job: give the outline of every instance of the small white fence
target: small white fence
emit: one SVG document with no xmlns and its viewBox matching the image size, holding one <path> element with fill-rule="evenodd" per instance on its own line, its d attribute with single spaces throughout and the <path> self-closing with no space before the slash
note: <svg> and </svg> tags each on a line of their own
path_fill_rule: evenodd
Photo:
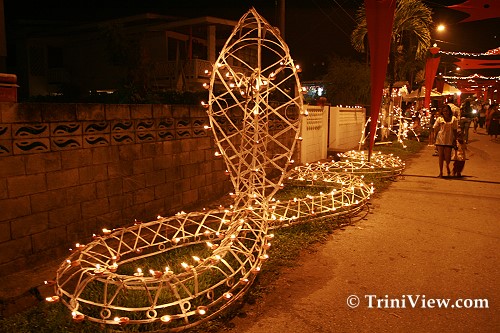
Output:
<svg viewBox="0 0 500 333">
<path fill-rule="evenodd" d="M 300 160 L 302 164 L 308 163 L 327 158 L 328 121 L 328 106 L 313 106 L 305 105 L 308 115 L 307 117 L 304 117 L 301 126 L 301 135 L 303 139 L 301 143 L 300 156 Z"/>
<path fill-rule="evenodd" d="M 329 126 L 328 149 L 333 150 L 349 150 L 357 148 L 361 139 L 363 128 L 365 125 L 366 118 L 365 114 L 366 112 L 365 108 L 357 107 L 329 107 L 329 113 L 330 117 L 329 122 Z"/>
<path fill-rule="evenodd" d="M 308 115 L 302 122 L 301 132 L 302 140 L 300 152 L 300 164 L 315 162 L 327 158 L 328 149 L 341 151 L 356 149 L 361 138 L 363 127 L 365 124 L 365 109 L 358 107 L 345 107 L 315 106 L 305 105 Z"/>
</svg>

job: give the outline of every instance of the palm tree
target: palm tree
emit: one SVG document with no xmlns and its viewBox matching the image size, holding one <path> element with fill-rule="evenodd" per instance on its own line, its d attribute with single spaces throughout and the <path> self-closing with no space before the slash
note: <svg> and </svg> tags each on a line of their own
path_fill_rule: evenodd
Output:
<svg viewBox="0 0 500 333">
<path fill-rule="evenodd" d="M 424 70 L 427 53 L 431 43 L 431 30 L 433 25 L 432 16 L 432 10 L 428 7 L 420 0 L 397 0 L 392 32 L 391 47 L 387 73 L 390 89 L 397 80 L 407 80 L 412 87 L 415 75 L 420 70 Z M 351 35 L 351 44 L 358 52 L 365 52 L 365 45 L 367 45 L 367 26 L 365 9 L 364 4 L 358 9 L 357 16 L 357 26 Z"/>
</svg>

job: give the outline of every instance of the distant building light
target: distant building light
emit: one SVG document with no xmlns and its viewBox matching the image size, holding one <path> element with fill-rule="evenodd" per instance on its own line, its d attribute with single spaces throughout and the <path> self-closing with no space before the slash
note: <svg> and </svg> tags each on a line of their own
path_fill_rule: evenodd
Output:
<svg viewBox="0 0 500 333">
<path fill-rule="evenodd" d="M 116 91 L 115 90 L 107 89 L 104 89 L 100 90 L 96 90 L 95 92 L 98 94 L 112 94 Z"/>
</svg>

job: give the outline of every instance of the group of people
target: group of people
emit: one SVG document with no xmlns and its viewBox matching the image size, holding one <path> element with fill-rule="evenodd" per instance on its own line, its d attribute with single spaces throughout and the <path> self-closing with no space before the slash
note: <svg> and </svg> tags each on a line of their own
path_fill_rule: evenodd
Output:
<svg viewBox="0 0 500 333">
<path fill-rule="evenodd" d="M 486 103 L 482 104 L 480 109 L 477 115 L 473 113 L 470 101 L 466 101 L 461 109 L 459 123 L 461 131 L 464 133 L 466 142 L 468 143 L 468 132 L 472 121 L 473 124 L 474 132 L 476 133 L 478 127 L 486 129 L 487 134 L 496 139 L 500 131 L 499 120 L 500 116 L 500 112 L 499 105 L 496 103 L 491 104 Z"/>
<path fill-rule="evenodd" d="M 439 159 L 439 173 L 438 177 L 443 177 L 443 167 L 446 166 L 446 171 L 448 176 L 456 176 L 460 177 L 465 165 L 467 154 L 468 132 L 471 124 L 474 120 L 474 129 L 477 129 L 476 122 L 485 126 L 488 134 L 496 139 L 500 131 L 500 110 L 498 104 L 492 104 L 491 106 L 487 104 L 483 105 L 484 110 L 484 123 L 482 123 L 480 111 L 479 117 L 474 117 L 470 104 L 466 103 L 461 110 L 461 116 L 454 115 L 450 105 L 447 104 L 442 107 L 441 112 L 437 114 L 435 118 L 431 120 L 432 136 L 430 139 L 434 141 Z M 454 160 L 453 170 L 450 169 L 451 160 Z M 454 157 L 451 156 L 454 149 Z"/>
</svg>

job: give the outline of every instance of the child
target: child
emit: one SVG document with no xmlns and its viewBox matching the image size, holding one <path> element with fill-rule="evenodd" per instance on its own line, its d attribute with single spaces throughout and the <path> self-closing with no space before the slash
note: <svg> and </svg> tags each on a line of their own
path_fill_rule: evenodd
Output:
<svg viewBox="0 0 500 333">
<path fill-rule="evenodd" d="M 463 132 L 459 132 L 457 136 L 457 146 L 456 146 L 453 160 L 454 160 L 452 175 L 455 176 L 459 177 L 463 176 L 461 174 L 464 168 L 466 159 L 467 159 L 466 153 L 467 149 L 467 146 L 464 139 L 464 134 Z"/>
</svg>

